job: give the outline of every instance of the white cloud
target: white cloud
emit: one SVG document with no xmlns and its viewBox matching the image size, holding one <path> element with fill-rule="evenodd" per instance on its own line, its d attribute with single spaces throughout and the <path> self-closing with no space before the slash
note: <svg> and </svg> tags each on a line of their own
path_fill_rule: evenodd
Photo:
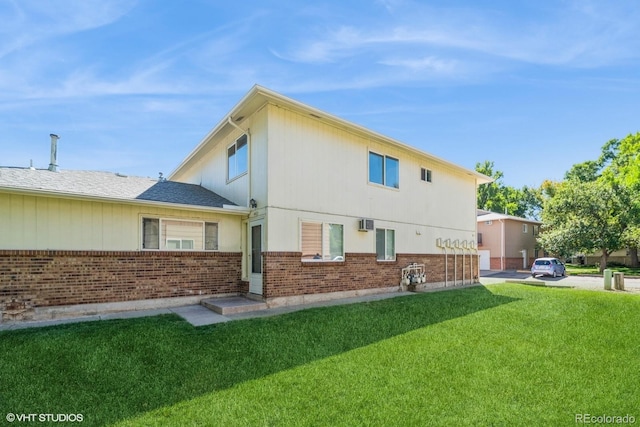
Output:
<svg viewBox="0 0 640 427">
<path fill-rule="evenodd" d="M 440 9 L 413 4 L 409 7 L 400 7 L 394 4 L 395 13 L 393 19 L 380 18 L 379 22 L 356 25 L 345 25 L 319 31 L 319 37 L 297 41 L 287 48 L 271 49 L 279 58 L 294 62 L 313 64 L 336 63 L 346 58 L 363 58 L 368 55 L 373 56 L 375 62 L 385 63 L 388 50 L 411 51 L 412 55 L 403 61 L 400 54 L 395 62 L 413 69 L 420 64 L 414 59 L 416 50 L 419 56 L 433 56 L 425 53 L 425 49 L 443 49 L 449 58 L 457 58 L 459 62 L 465 61 L 469 55 L 485 55 L 519 62 L 576 67 L 596 67 L 640 56 L 640 13 L 627 8 L 591 3 L 579 2 L 575 8 L 572 4 L 563 8 L 537 10 L 538 15 L 529 17 L 526 10 L 509 15 L 495 10 L 471 9 Z"/>
<path fill-rule="evenodd" d="M 68 0 L 20 0 L 11 2 L 9 6 L 0 9 L 0 17 L 3 23 L 0 33 L 4 36 L 0 40 L 0 58 L 46 39 L 96 28 L 113 23 L 121 18 L 135 6 L 136 1 L 118 0 L 84 0 L 80 1 Z"/>
<path fill-rule="evenodd" d="M 415 71 L 431 71 L 435 73 L 450 73 L 455 71 L 456 67 L 456 61 L 442 59 L 432 56 L 426 56 L 428 57 L 404 59 L 384 59 L 378 62 L 384 65 L 408 68 Z"/>
</svg>

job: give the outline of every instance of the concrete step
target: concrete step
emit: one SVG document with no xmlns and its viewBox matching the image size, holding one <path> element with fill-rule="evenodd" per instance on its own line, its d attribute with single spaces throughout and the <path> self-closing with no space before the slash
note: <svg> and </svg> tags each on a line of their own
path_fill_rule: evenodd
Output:
<svg viewBox="0 0 640 427">
<path fill-rule="evenodd" d="M 227 298 L 214 298 L 203 300 L 202 299 L 201 304 L 211 310 L 219 314 L 226 315 L 263 310 L 267 309 L 267 304 L 263 302 L 248 299 L 244 297 L 229 297 Z"/>
</svg>

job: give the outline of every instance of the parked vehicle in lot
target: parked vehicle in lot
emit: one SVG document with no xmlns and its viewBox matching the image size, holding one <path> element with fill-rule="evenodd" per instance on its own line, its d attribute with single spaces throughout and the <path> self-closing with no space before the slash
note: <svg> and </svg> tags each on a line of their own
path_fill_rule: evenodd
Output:
<svg viewBox="0 0 640 427">
<path fill-rule="evenodd" d="M 554 277 L 561 276 L 565 276 L 566 272 L 565 265 L 561 261 L 556 258 L 537 258 L 534 262 L 531 268 L 531 274 L 534 278 L 537 275 L 548 275 Z"/>
</svg>

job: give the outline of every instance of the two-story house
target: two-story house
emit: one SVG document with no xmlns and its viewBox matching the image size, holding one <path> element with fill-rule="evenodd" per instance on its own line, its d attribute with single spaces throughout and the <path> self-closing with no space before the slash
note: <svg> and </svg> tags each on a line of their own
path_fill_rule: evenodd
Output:
<svg viewBox="0 0 640 427">
<path fill-rule="evenodd" d="M 478 275 L 478 264 L 475 203 L 477 186 L 491 180 L 487 177 L 257 85 L 248 92 L 164 181 L 105 173 L 57 170 L 53 157 L 49 170 L 26 168 L 0 168 L 0 231 L 5 237 L 0 246 L 0 309 L 13 310 L 80 304 L 116 304 L 143 305 L 189 302 L 206 297 L 247 293 L 275 305 L 299 302 L 301 298 L 323 299 L 399 288 L 402 268 L 412 263 L 425 264 L 427 287 L 474 282 Z"/>
<path fill-rule="evenodd" d="M 540 255 L 537 239 L 542 223 L 534 220 L 497 213 L 483 211 L 479 211 L 477 219 L 479 261 L 481 270 L 518 270 L 529 269 L 535 259 Z"/>
<path fill-rule="evenodd" d="M 243 277 L 250 282 L 249 291 L 269 299 L 311 294 L 394 287 L 398 286 L 401 268 L 412 262 L 425 264 L 428 282 L 440 284 L 446 281 L 462 281 L 465 268 L 470 282 L 478 274 L 472 272 L 471 249 L 476 240 L 476 186 L 489 181 L 487 177 L 256 85 L 202 141 L 168 178 L 172 180 L 201 185 L 241 205 L 251 207 L 251 213 L 243 223 Z M 454 266 L 454 249 L 448 251 L 452 259 L 448 278 L 445 278 L 445 251 L 438 242 L 459 241 L 459 266 Z M 464 269 L 462 242 L 469 248 Z"/>
</svg>

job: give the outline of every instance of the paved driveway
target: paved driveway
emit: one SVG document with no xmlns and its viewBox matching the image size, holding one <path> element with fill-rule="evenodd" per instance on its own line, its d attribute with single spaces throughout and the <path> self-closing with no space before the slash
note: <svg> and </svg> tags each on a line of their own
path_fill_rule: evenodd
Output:
<svg viewBox="0 0 640 427">
<path fill-rule="evenodd" d="M 552 277 L 540 276 L 533 278 L 529 272 L 517 271 L 481 271 L 480 283 L 484 284 L 488 284 L 508 282 L 517 282 L 551 286 L 604 290 L 604 281 L 602 277 L 584 276 L 569 276 L 553 278 Z M 640 292 L 640 279 L 625 277 L 625 290 L 633 292 Z"/>
</svg>

